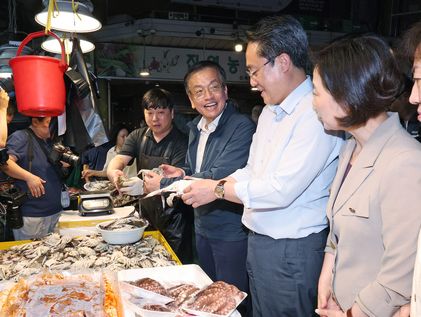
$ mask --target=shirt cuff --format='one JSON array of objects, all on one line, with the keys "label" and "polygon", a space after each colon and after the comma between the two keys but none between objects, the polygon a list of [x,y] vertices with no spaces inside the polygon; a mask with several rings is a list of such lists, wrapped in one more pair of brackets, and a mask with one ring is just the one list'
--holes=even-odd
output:
[{"label": "shirt cuff", "polygon": [[248,175],[244,170],[245,169],[240,169],[229,175],[229,176],[233,178],[238,182],[240,182],[248,180],[249,176]]},{"label": "shirt cuff", "polygon": [[[371,317],[386,316],[392,316],[399,308],[401,306],[405,304],[405,301],[400,301],[404,299],[399,295],[400,299],[391,297],[395,294],[389,294],[385,287],[384,287],[376,281],[371,283],[359,292],[356,301],[359,306],[364,313]],[[396,293],[394,297],[398,296]]]},{"label": "shirt cuff", "polygon": [[249,208],[250,204],[249,202],[248,191],[248,182],[244,182],[246,181],[242,182],[236,182],[234,185],[234,190],[236,195],[242,202],[245,208]]}]

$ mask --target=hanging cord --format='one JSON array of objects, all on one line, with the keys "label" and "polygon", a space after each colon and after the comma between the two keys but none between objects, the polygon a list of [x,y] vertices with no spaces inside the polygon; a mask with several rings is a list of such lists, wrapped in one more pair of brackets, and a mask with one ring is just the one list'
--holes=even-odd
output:
[{"label": "hanging cord", "polygon": [[[48,11],[47,21],[45,29],[45,31],[46,35],[50,30],[51,32],[51,21],[52,17],[56,18],[59,14],[59,9],[56,0],[49,0]],[[72,10],[75,16],[80,20],[81,20],[81,18],[78,14],[77,12],[79,3],[72,0]]]},{"label": "hanging cord", "polygon": [[8,31],[15,34],[17,32],[16,17],[16,5],[15,0],[9,0],[9,5],[8,9],[9,19]]},{"label": "hanging cord", "polygon": [[59,11],[57,5],[56,0],[49,0],[48,10],[47,21],[45,28],[45,34],[48,34],[48,30],[49,32],[51,29],[51,20],[52,16],[56,17],[54,14],[54,8],[58,9],[57,10],[57,15]]}]

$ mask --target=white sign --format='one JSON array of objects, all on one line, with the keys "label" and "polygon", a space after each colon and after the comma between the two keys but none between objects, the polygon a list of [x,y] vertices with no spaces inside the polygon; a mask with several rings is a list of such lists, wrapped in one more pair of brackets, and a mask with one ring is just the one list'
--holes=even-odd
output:
[{"label": "white sign", "polygon": [[[246,71],[244,53],[191,49],[187,49],[163,47],[149,47],[145,47],[145,66],[149,69],[150,75],[147,79],[156,80],[167,80],[182,81],[189,68],[201,60],[210,60],[219,63],[225,70],[228,82],[238,82],[245,83],[249,81]],[[112,44],[97,44],[97,72],[99,77],[117,77],[140,78],[139,72],[143,68],[144,54],[143,46]]]}]

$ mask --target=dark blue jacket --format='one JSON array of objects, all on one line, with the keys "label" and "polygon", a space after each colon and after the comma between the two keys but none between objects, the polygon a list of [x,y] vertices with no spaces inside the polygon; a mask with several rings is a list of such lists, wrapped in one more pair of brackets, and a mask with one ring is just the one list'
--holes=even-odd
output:
[{"label": "dark blue jacket", "polygon": [[[255,131],[255,125],[248,116],[238,113],[234,106],[229,101],[215,131],[209,135],[206,145],[201,169],[201,173],[193,173],[196,165],[196,156],[200,132],[197,128],[201,115],[188,124],[190,128],[188,150],[186,158],[186,175],[191,175],[195,177],[218,180],[228,176],[238,169],[244,167],[247,163],[252,137]],[[195,228],[196,232],[210,239],[217,239],[227,241],[238,241],[246,238],[247,234],[241,222],[241,218],[243,211],[243,206],[223,200],[217,200],[213,202],[195,209]]]},{"label": "dark blue jacket", "polygon": [[[44,184],[45,194],[38,198],[28,195],[28,198],[21,207],[22,214],[26,217],[47,217],[62,211],[61,200],[61,191],[63,182],[57,174],[44,153],[37,141],[32,139],[32,152],[33,156],[31,173],[41,178],[47,182]],[[9,155],[14,155],[17,159],[17,164],[24,169],[29,171],[29,163],[28,152],[29,138],[25,130],[18,130],[8,137],[7,146]],[[26,182],[21,180],[16,180],[15,185],[24,192],[29,192],[28,187]],[[49,151],[52,147],[52,143],[50,140],[44,144]]]}]

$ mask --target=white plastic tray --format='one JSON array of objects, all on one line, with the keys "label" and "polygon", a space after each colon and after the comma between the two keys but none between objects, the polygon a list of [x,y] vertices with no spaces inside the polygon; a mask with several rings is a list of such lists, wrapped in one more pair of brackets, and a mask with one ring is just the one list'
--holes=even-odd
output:
[{"label": "white plastic tray", "polygon": [[[148,277],[156,280],[166,287],[170,287],[182,283],[187,283],[192,284],[200,288],[210,285],[213,282],[199,266],[194,264],[187,265],[162,267],[138,269],[124,270],[118,272],[118,281],[134,281],[139,279]],[[125,317],[135,317],[134,312],[124,302],[125,308]],[[234,311],[229,317],[242,317],[238,311]],[[173,313],[160,313],[159,316],[173,316]]]}]

